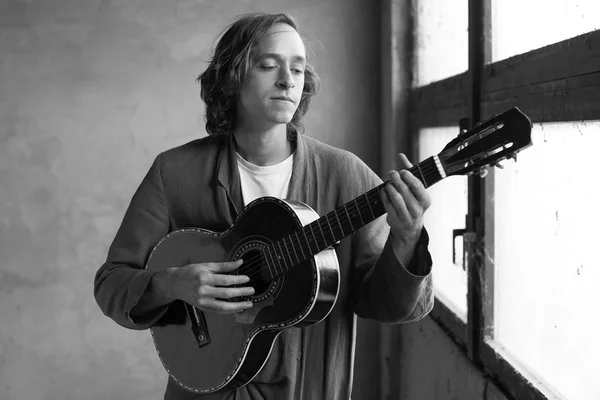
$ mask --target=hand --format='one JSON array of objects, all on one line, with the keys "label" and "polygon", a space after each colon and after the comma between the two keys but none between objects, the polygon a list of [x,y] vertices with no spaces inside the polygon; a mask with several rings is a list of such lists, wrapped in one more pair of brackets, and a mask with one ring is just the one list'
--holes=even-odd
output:
[{"label": "hand", "polygon": [[239,285],[249,282],[249,277],[245,275],[232,275],[226,274],[235,270],[242,265],[242,259],[232,262],[191,264],[180,267],[169,268],[168,278],[163,281],[161,286],[167,295],[174,299],[180,299],[193,306],[205,311],[224,314],[240,312],[253,306],[251,301],[231,302],[223,300],[243,296],[249,296],[254,294],[254,287],[228,287],[235,285]]},{"label": "hand", "polygon": [[424,214],[431,204],[431,200],[422,182],[407,170],[413,166],[404,154],[400,152],[399,156],[400,162],[400,171],[392,171],[388,172],[390,181],[382,192],[382,198],[387,214],[387,221],[390,226],[392,236],[396,242],[400,241],[413,246],[417,243],[422,231]]}]

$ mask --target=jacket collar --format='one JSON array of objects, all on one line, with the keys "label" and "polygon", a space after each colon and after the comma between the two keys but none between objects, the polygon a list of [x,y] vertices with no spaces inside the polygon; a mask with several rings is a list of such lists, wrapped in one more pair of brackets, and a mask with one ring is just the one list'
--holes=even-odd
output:
[{"label": "jacket collar", "polygon": [[218,181],[225,190],[232,206],[234,207],[236,214],[239,214],[243,208],[243,204],[241,192],[241,188],[239,174],[237,167],[237,160],[234,139],[232,134],[228,134],[225,140],[222,141],[218,159],[217,172],[217,177]]},{"label": "jacket collar", "polygon": [[314,174],[311,172],[314,167],[312,160],[312,155],[308,150],[307,146],[302,134],[296,134],[296,148],[294,154],[294,160],[287,199],[290,200],[308,203],[310,198],[311,182],[311,178]]},{"label": "jacket collar", "polygon": [[[226,190],[229,200],[238,215],[243,209],[243,204],[239,174],[237,166],[237,159],[235,147],[235,141],[233,135],[229,134],[222,142],[217,163],[217,177],[219,184]],[[288,195],[289,200],[301,201],[306,202],[310,197],[309,189],[310,187],[310,175],[307,171],[307,167],[310,167],[309,154],[306,144],[301,135],[297,135],[296,140],[296,146],[293,158],[293,166]]]}]

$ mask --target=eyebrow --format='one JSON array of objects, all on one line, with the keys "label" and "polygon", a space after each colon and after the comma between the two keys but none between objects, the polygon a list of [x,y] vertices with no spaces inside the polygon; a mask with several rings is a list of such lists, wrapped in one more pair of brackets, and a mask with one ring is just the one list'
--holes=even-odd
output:
[{"label": "eyebrow", "polygon": [[[273,53],[267,53],[259,55],[256,59],[261,60],[265,58],[270,58],[281,59],[283,58],[281,54]],[[306,62],[306,58],[304,56],[300,55],[296,55],[292,57],[292,61]]]}]

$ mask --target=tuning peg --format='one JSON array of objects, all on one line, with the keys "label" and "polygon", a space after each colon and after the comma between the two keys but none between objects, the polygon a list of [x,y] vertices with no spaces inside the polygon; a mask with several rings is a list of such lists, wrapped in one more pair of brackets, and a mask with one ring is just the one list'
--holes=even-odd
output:
[{"label": "tuning peg", "polygon": [[508,157],[514,160],[516,163],[517,161],[517,153],[513,153]]},{"label": "tuning peg", "polygon": [[502,169],[505,167],[499,163],[501,162],[497,162],[497,163],[491,165],[496,167],[498,167],[496,168]]},{"label": "tuning peg", "polygon": [[488,172],[487,168],[482,168],[478,170],[477,173],[480,177],[481,178],[485,178],[487,176]]}]

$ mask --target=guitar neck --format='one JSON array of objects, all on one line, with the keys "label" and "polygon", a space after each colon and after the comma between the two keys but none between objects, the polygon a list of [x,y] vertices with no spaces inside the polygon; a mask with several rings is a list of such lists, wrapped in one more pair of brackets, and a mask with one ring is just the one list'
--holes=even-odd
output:
[{"label": "guitar neck", "polygon": [[[265,252],[266,261],[272,279],[286,272],[293,267],[324,250],[384,214],[385,210],[380,194],[382,190],[389,181],[387,181],[363,194],[289,235],[268,246]],[[423,183],[426,188],[446,178],[437,156],[433,156],[413,166],[409,171]]]}]

